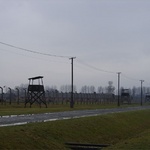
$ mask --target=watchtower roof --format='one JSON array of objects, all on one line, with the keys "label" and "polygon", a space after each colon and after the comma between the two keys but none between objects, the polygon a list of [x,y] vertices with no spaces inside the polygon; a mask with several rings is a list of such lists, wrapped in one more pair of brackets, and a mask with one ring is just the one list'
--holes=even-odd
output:
[{"label": "watchtower roof", "polygon": [[28,79],[28,80],[32,80],[41,79],[44,77],[42,76],[36,76],[38,77],[33,77]]}]

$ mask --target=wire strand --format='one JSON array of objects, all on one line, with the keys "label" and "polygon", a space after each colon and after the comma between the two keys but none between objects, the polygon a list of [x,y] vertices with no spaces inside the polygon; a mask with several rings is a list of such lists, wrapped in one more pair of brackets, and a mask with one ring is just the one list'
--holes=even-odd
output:
[{"label": "wire strand", "polygon": [[88,67],[98,71],[107,73],[116,74],[116,72],[114,72],[102,69],[96,67],[88,64],[84,62],[81,60],[77,59],[78,62]]},{"label": "wire strand", "polygon": [[18,49],[24,51],[37,54],[42,55],[44,55],[54,57],[66,58],[70,58],[72,56],[68,56],[54,55],[46,53],[44,53],[40,52],[27,49],[16,46],[6,43],[2,42],[0,42],[0,44],[2,44],[6,46],[7,46]]},{"label": "wire strand", "polygon": [[127,79],[130,80],[135,81],[139,81],[140,79],[133,78],[129,77],[123,73],[122,72],[122,76]]},{"label": "wire strand", "polygon": [[22,54],[14,52],[14,51],[3,49],[0,48],[0,52],[1,51],[13,54],[18,55],[25,57],[26,57],[38,60],[42,61],[51,62],[64,63],[68,64],[68,62],[58,61],[51,60],[42,58],[36,57],[29,55]]}]

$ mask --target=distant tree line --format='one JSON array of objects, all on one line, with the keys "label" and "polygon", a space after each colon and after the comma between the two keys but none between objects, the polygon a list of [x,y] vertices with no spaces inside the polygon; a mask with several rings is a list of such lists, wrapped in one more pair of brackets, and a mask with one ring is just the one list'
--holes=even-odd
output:
[{"label": "distant tree line", "polygon": [[[73,87],[74,91],[74,97],[77,98],[84,98],[82,97],[89,99],[95,98],[95,99],[99,97],[107,99],[107,96],[104,96],[105,93],[105,95],[109,95],[108,97],[110,98],[110,94],[111,95],[115,95],[115,88],[112,81],[108,81],[108,85],[105,87],[100,86],[96,89],[94,85],[89,86],[87,85],[82,86],[79,92],[77,92],[77,90],[76,86]],[[17,101],[22,100],[22,101],[26,98],[27,94],[28,84],[22,84],[19,86],[14,87],[16,88],[9,90],[11,89],[7,87],[3,88],[3,95],[1,91],[0,94],[0,99],[1,101],[2,97],[6,99],[14,99]],[[61,97],[65,99],[66,96],[68,100],[70,98],[71,86],[72,85],[64,85],[60,86],[60,89],[56,88],[58,87],[54,85],[52,86],[45,86],[45,92],[48,99],[57,99],[57,97]],[[135,87],[129,89],[130,95],[131,95],[133,100],[136,99],[140,99],[141,91],[141,87],[137,87],[133,86]],[[148,92],[150,95],[150,87],[143,87],[143,96],[145,96]],[[120,88],[120,92],[121,94],[121,89],[124,89],[124,87],[122,87]],[[96,93],[97,95],[97,96],[95,95]],[[10,96],[11,93],[11,98]]]},{"label": "distant tree line", "polygon": [[[99,86],[98,85],[97,90],[94,85],[89,85],[91,86],[86,85],[82,86],[78,93],[104,93],[115,94],[115,88],[112,81],[108,81],[108,85],[105,87]],[[71,85],[61,85],[59,89],[58,89],[56,85],[51,85],[53,86],[45,86],[45,91],[60,92],[67,93],[71,92]],[[18,91],[15,89],[19,89],[20,95],[23,95],[27,89],[28,88],[28,84],[21,84],[20,86],[16,86],[14,89],[10,89],[12,90],[12,93],[16,93]],[[141,94],[141,87],[137,87],[133,86],[132,88],[129,88],[130,93],[133,97]],[[150,93],[150,87],[144,87],[142,88],[143,92],[143,95],[147,94],[145,93]],[[6,93],[9,93],[8,87],[3,87],[3,91]],[[77,87],[74,85],[73,87],[74,93],[77,92]],[[125,88],[123,87],[121,87],[120,90]]]}]

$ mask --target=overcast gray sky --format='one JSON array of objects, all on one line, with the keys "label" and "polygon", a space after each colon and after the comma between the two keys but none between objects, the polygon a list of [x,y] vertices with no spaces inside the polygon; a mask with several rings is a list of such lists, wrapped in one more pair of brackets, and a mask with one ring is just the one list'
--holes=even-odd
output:
[{"label": "overcast gray sky", "polygon": [[149,87],[150,81],[150,71],[149,67],[150,61],[150,11],[150,0],[0,0],[0,41],[9,44],[34,51],[60,56],[69,56],[64,58],[58,57],[46,56],[28,52],[0,44],[0,86],[5,86],[13,87],[17,85],[28,83],[28,78],[40,75],[44,76],[44,84],[51,86],[56,85],[58,89],[62,85],[71,84],[71,62],[68,57],[77,57],[74,60],[74,83],[79,91],[82,85],[104,86],[104,87],[108,85],[108,81],[112,81],[117,90],[117,72],[121,72],[121,86],[127,87],[140,86],[140,81],[141,79],[145,80],[144,85]]}]

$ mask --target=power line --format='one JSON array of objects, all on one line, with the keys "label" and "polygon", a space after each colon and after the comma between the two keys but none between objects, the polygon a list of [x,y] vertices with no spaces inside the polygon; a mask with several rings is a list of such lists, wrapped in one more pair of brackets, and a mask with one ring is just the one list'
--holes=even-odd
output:
[{"label": "power line", "polygon": [[[90,65],[86,63],[81,60],[77,59],[77,61],[85,66],[89,67],[90,68],[98,71],[107,73],[116,74],[116,72],[106,70],[98,68],[94,66]],[[130,77],[126,75],[123,73],[122,72],[122,76],[125,78],[129,80],[136,81],[136,82],[140,80],[139,79]]]},{"label": "power line", "polygon": [[130,80],[135,81],[139,81],[139,79],[129,77],[123,73],[122,72],[122,76],[127,79]]},{"label": "power line", "polygon": [[98,71],[107,73],[116,74],[116,72],[106,70],[98,68],[94,66],[90,65],[86,63],[81,60],[77,59],[78,62],[88,67]]},{"label": "power line", "polygon": [[2,42],[0,42],[0,44],[2,44],[6,46],[7,46],[18,49],[24,51],[37,54],[42,55],[44,55],[54,57],[66,58],[70,58],[72,56],[66,56],[58,55],[54,55],[46,53],[44,53],[40,52],[27,49],[16,46],[6,43]]},{"label": "power line", "polygon": [[0,47],[0,51],[5,51],[3,52],[11,53],[16,55],[20,55],[21,56],[30,58],[43,61],[52,62],[63,63],[70,64],[68,62],[58,61],[51,60],[42,58],[35,57],[30,55],[20,54],[22,53],[17,53],[13,51],[6,49],[8,50],[4,49],[1,49]]},{"label": "power line", "polygon": [[[18,49],[24,51],[31,53],[42,55],[47,56],[53,57],[66,58],[74,58],[70,56],[55,55],[47,53],[44,53],[28,49],[20,47],[6,43],[2,42],[0,42],[0,44],[10,47]],[[95,67],[96,66],[89,65],[89,64],[84,62],[84,61],[77,59],[77,61],[81,64],[90,68],[98,71],[112,74],[116,74],[116,72],[111,71]],[[132,78],[127,76],[123,73],[122,72],[122,76],[130,80],[139,81],[138,79]]]},{"label": "power line", "polygon": [[[138,78],[133,78],[129,77],[123,73],[122,76],[123,77],[129,80],[137,82],[142,80],[136,79]],[[150,85],[149,81],[147,81],[143,80],[146,85],[149,86],[150,86]]]}]

